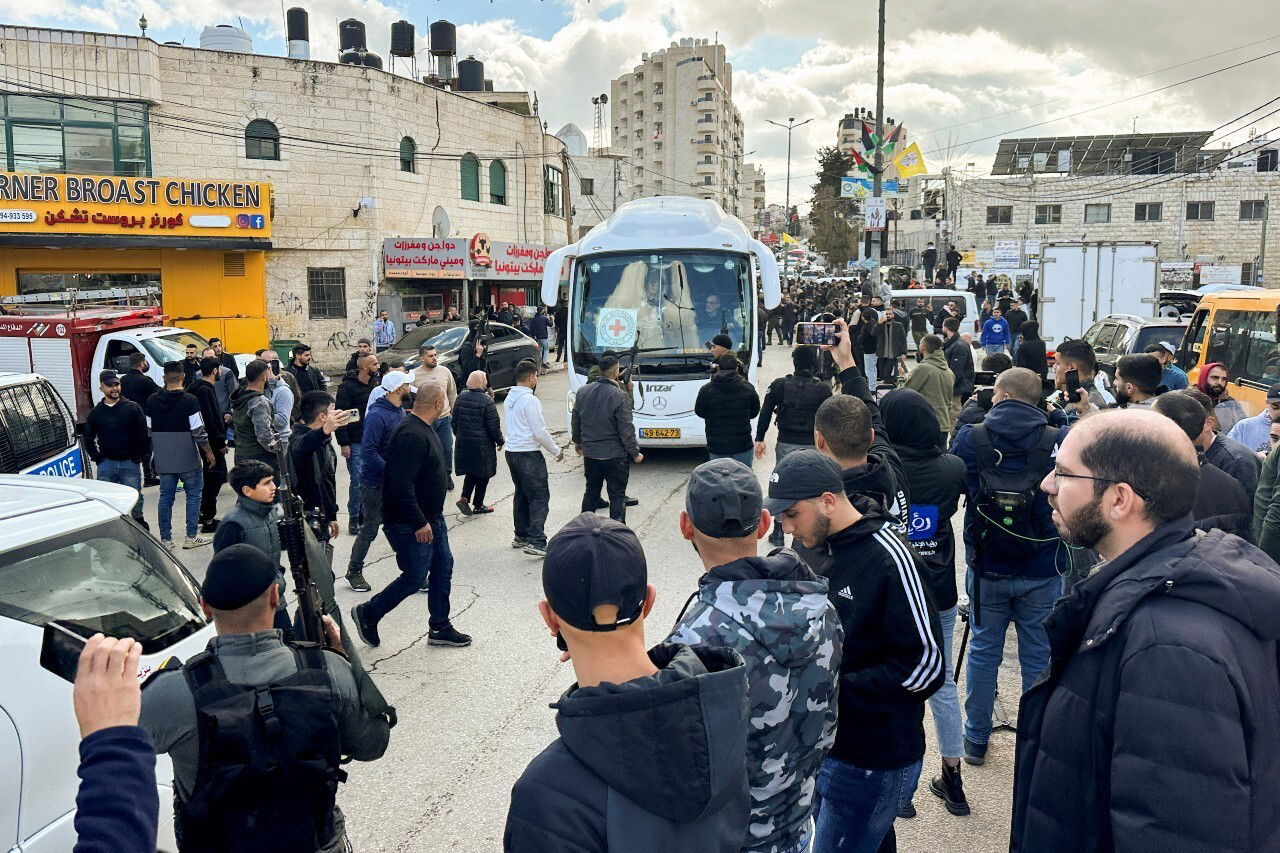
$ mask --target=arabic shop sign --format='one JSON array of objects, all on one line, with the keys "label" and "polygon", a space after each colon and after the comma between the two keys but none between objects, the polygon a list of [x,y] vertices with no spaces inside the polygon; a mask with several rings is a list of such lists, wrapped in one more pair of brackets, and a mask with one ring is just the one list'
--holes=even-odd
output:
[{"label": "arabic shop sign", "polygon": [[384,240],[384,255],[385,277],[390,278],[450,279],[461,279],[465,277],[467,265],[467,249],[465,241],[455,238],[392,238]]},{"label": "arabic shop sign", "polygon": [[457,238],[392,238],[384,241],[384,264],[386,278],[460,279],[507,281],[523,281],[542,280],[546,258],[554,251],[550,247],[534,244],[490,241],[486,234],[480,233],[469,239]]},{"label": "arabic shop sign", "polygon": [[36,174],[0,172],[0,230],[16,233],[62,234],[148,234],[160,232],[172,235],[222,237],[235,236],[265,238],[270,236],[271,185],[257,182],[128,177]]}]

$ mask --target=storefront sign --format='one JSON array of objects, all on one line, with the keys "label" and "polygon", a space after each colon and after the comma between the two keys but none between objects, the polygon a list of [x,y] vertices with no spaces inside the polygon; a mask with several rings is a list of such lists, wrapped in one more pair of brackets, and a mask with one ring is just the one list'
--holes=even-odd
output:
[{"label": "storefront sign", "polygon": [[495,280],[541,280],[545,269],[545,260],[553,252],[551,248],[542,245],[494,241],[489,243],[488,264],[481,266],[472,258],[467,278]]},{"label": "storefront sign", "polygon": [[994,264],[998,267],[1014,267],[1020,264],[1022,244],[1020,240],[997,240],[994,244]]},{"label": "storefront sign", "polygon": [[1223,284],[1232,285],[1241,283],[1242,271],[1242,264],[1220,264],[1216,265],[1198,265],[1199,281],[1201,286],[1211,284]]},{"label": "storefront sign", "polygon": [[446,279],[461,279],[465,277],[467,264],[467,247],[463,240],[455,238],[391,238],[384,241],[384,255],[385,277],[390,278]]},{"label": "storefront sign", "polygon": [[1190,289],[1193,283],[1194,262],[1161,262],[1160,267],[1160,287],[1170,289]]},{"label": "storefront sign", "polygon": [[51,234],[162,234],[178,236],[240,237],[265,238],[270,236],[271,185],[259,182],[39,174],[0,172],[0,230],[16,233]]}]

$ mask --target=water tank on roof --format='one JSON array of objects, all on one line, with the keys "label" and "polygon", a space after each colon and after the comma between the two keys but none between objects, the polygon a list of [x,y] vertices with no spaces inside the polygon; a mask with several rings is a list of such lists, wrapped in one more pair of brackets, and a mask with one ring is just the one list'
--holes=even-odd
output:
[{"label": "water tank on roof", "polygon": [[430,24],[430,53],[439,56],[456,54],[456,29],[454,25],[446,20],[441,19]]},{"label": "water tank on roof", "polygon": [[379,55],[372,53],[366,52],[361,54],[361,64],[367,67],[378,69],[382,69],[383,65],[382,61]]},{"label": "water tank on roof", "polygon": [[366,36],[365,25],[357,19],[346,19],[339,23],[339,32],[340,52],[349,50],[362,51],[366,49]]},{"label": "water tank on roof", "polygon": [[252,53],[253,49],[252,39],[244,30],[239,27],[231,25],[217,25],[203,28],[200,38],[200,47],[206,49],[240,53]]},{"label": "water tank on roof", "polygon": [[290,59],[309,59],[309,20],[307,11],[299,7],[294,7],[287,10],[286,15],[287,45],[287,54]]},{"label": "water tank on roof", "polygon": [[411,57],[415,55],[415,28],[412,23],[404,20],[400,20],[392,24],[391,31],[390,55],[400,57]]},{"label": "water tank on roof", "polygon": [[358,65],[362,64],[362,55],[361,51],[349,50],[341,53],[339,59],[340,64],[347,64]]},{"label": "water tank on roof", "polygon": [[479,92],[484,91],[484,64],[472,56],[457,63],[458,73],[458,90],[466,92]]},{"label": "water tank on roof", "polygon": [[494,81],[491,79],[484,79],[484,92],[494,92]]}]

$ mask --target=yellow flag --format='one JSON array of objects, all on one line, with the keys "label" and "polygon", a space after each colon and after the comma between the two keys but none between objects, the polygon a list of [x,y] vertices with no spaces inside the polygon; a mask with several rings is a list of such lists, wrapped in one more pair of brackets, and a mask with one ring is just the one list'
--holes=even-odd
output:
[{"label": "yellow flag", "polygon": [[926,173],[927,169],[923,156],[915,142],[913,142],[900,153],[893,161],[897,167],[900,177],[907,178]]},{"label": "yellow flag", "polygon": [[798,242],[789,234],[784,232],[782,235],[783,243],[790,243],[794,244]]}]

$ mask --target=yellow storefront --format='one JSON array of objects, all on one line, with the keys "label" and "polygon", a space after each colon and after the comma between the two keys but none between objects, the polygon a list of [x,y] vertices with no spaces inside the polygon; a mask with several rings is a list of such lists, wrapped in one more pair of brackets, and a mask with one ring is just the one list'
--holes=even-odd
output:
[{"label": "yellow storefront", "polygon": [[159,287],[162,307],[172,325],[193,329],[206,337],[220,336],[229,352],[252,351],[268,338],[265,285],[265,251],[270,249],[271,185],[251,182],[157,178],[133,178],[0,172],[0,297],[48,292],[109,290],[114,288]]}]

